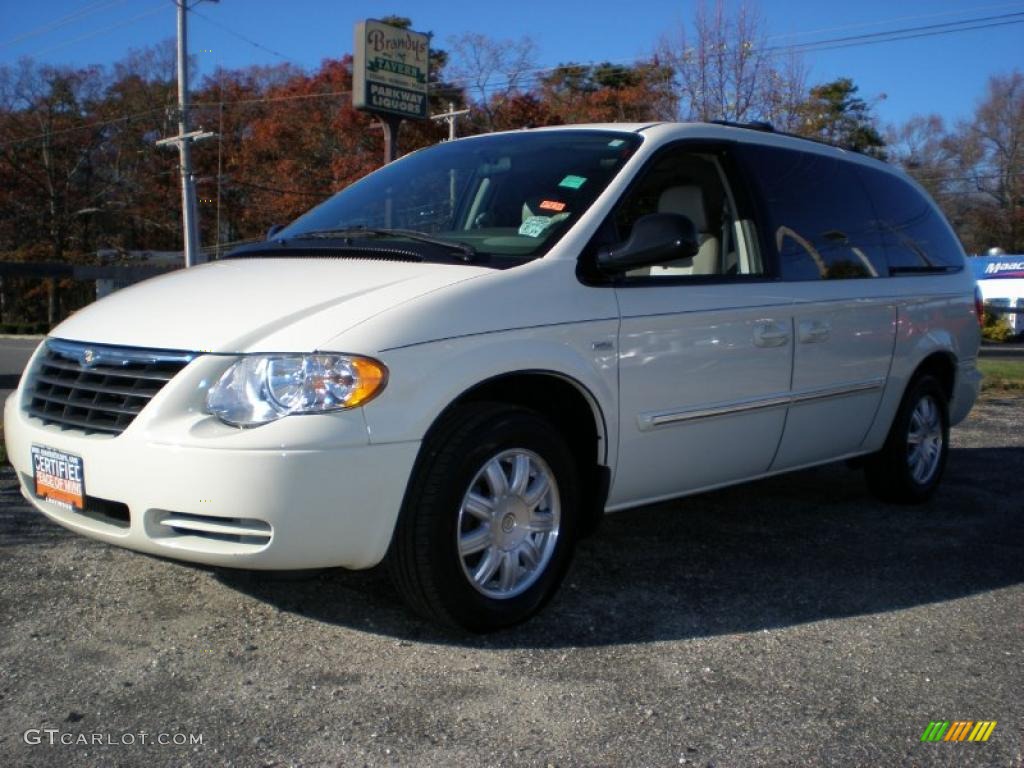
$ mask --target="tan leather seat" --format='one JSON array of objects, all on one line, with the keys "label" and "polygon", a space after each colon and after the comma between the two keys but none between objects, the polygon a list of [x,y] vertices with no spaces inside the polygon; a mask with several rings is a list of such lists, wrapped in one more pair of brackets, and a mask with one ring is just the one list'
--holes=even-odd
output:
[{"label": "tan leather seat", "polygon": [[692,221],[698,233],[699,252],[693,257],[650,268],[651,276],[679,274],[708,275],[719,274],[719,239],[709,231],[702,189],[695,185],[682,185],[666,188],[660,195],[657,209],[659,213],[674,213],[684,215]]}]

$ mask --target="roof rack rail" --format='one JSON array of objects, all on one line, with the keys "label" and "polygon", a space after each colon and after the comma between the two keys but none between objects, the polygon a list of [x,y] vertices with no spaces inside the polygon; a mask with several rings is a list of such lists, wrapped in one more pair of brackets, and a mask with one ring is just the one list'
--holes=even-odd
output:
[{"label": "roof rack rail", "polygon": [[741,128],[775,134],[779,136],[803,140],[840,150],[870,157],[867,152],[839,144],[825,139],[802,135],[786,131],[778,131],[770,122],[762,121],[741,122],[722,120],[713,120],[709,123],[729,127]]},{"label": "roof rack rail", "polygon": [[723,126],[749,129],[772,133],[776,132],[774,127],[769,121],[759,121],[741,122],[725,120],[711,120],[710,123]]}]

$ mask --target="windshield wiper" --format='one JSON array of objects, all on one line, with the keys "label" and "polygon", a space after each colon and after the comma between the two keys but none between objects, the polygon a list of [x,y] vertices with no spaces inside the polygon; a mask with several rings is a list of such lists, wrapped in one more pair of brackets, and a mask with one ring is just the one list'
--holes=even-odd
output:
[{"label": "windshield wiper", "polygon": [[474,247],[468,244],[453,240],[436,237],[414,230],[398,228],[373,228],[361,226],[318,230],[300,233],[286,239],[291,240],[322,238],[343,238],[351,236],[373,236],[382,237],[395,236],[442,247],[448,250],[460,253],[464,261],[472,261],[477,257],[478,253]]}]

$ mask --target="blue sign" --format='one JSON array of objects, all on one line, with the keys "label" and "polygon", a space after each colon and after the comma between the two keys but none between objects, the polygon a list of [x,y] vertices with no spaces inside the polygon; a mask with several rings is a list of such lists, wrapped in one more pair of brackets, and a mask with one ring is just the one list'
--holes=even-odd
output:
[{"label": "blue sign", "polygon": [[973,257],[968,260],[977,280],[994,279],[1024,279],[1024,255],[1005,255],[1001,256]]}]

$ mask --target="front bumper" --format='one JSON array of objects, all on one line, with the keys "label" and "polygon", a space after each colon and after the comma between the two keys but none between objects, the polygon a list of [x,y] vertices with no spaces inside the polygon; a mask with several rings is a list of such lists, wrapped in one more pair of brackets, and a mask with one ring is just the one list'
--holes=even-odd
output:
[{"label": "front bumper", "polygon": [[[194,361],[169,383],[122,434],[112,437],[50,426],[24,412],[21,389],[6,400],[4,415],[6,447],[26,498],[50,519],[74,531],[113,544],[156,555],[218,566],[260,569],[296,569],[339,566],[362,569],[377,564],[386,553],[419,445],[418,441],[371,445],[361,409],[314,416],[293,416],[249,431],[230,428],[202,412],[201,398],[207,381],[214,381],[233,359],[208,355]],[[83,512],[37,497],[34,491],[31,445],[47,446],[83,458],[87,505]]]}]

